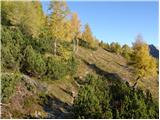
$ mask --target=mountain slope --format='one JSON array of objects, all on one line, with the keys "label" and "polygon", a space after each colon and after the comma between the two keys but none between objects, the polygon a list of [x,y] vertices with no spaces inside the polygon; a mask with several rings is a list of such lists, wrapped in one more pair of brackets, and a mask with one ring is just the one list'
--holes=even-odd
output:
[{"label": "mountain slope", "polygon": [[[120,55],[118,55],[114,53],[109,52],[101,48],[97,49],[99,50],[94,51],[79,47],[79,51],[77,53],[77,57],[81,59],[85,65],[86,65],[91,69],[89,70],[95,71],[94,66],[98,68],[107,73],[114,74],[116,74],[125,81],[130,81],[128,80],[132,79],[132,67],[129,67],[127,64],[127,62],[125,58],[124,58]],[[82,70],[80,69],[80,71],[84,71]],[[87,74],[89,72],[88,70]]]},{"label": "mountain slope", "polygon": [[[79,50],[76,55],[81,61],[81,63],[78,71],[78,75],[80,76],[84,76],[89,73],[96,73],[102,75],[103,75],[108,78],[111,78],[117,80],[119,79],[123,81],[128,81],[131,87],[134,83],[135,77],[133,72],[133,68],[131,66],[127,65],[127,63],[126,59],[121,56],[114,53],[109,52],[101,48],[98,48],[98,50],[94,51],[80,47],[79,46]],[[147,79],[143,81],[139,81],[138,86],[144,90],[145,90],[149,89],[153,95],[154,98],[158,98],[158,78],[156,79],[151,77],[150,79]]]},{"label": "mountain slope", "polygon": [[[104,76],[112,82],[114,79],[115,81],[122,80],[123,82],[128,81],[131,87],[134,83],[134,79],[133,68],[127,65],[127,63],[126,59],[121,56],[114,53],[109,52],[101,48],[99,48],[95,51],[81,47],[79,47],[77,53],[76,51],[76,56],[79,62],[78,69],[76,74],[74,78],[70,76],[69,75],[60,80],[46,81],[40,80],[36,78],[32,78],[28,76],[24,75],[22,75],[24,78],[17,86],[16,88],[21,88],[16,90],[15,94],[12,96],[11,101],[9,107],[2,107],[4,108],[2,112],[3,118],[10,118],[7,116],[11,116],[12,119],[12,115],[17,116],[17,118],[21,118],[24,117],[20,114],[22,114],[24,110],[26,114],[32,115],[33,116],[28,116],[26,117],[35,118],[73,118],[73,115],[71,111],[74,99],[78,92],[79,86],[80,86],[79,82],[83,81],[85,76],[90,73],[92,74]],[[144,90],[145,90],[149,89],[153,95],[153,98],[158,98],[158,81],[154,79],[151,78],[150,80],[139,81],[138,86]],[[31,88],[35,88],[32,90],[28,90],[27,88],[28,84]],[[81,81],[76,81],[77,76]],[[19,95],[19,91],[23,94],[24,98],[20,93]],[[36,102],[31,102],[30,99],[33,100],[32,99]],[[16,108],[17,104],[18,106],[16,110],[12,108]],[[33,104],[35,106],[33,110],[32,108]],[[43,96],[39,95],[39,93],[42,94],[43,92]],[[34,91],[38,91],[39,92],[34,92]],[[26,109],[26,105],[27,107],[27,112]],[[27,81],[27,85],[26,87],[26,83]],[[16,101],[18,102],[13,102]]]}]

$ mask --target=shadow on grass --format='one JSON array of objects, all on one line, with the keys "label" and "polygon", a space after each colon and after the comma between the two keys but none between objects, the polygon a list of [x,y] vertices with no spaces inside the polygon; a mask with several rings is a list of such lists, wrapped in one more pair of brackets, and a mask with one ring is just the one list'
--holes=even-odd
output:
[{"label": "shadow on grass", "polygon": [[91,69],[94,70],[97,74],[106,78],[111,82],[122,82],[123,81],[120,76],[116,73],[112,73],[105,71],[98,67],[97,66],[96,64],[91,64],[85,60],[82,61]]},{"label": "shadow on grass", "polygon": [[44,110],[44,111],[48,113],[48,115],[47,119],[72,119],[73,117],[73,113],[71,112],[72,106],[71,106],[68,104],[63,102],[59,99],[56,97],[52,95],[53,96],[49,95],[47,95],[43,98],[41,99],[43,99],[43,103],[41,104]]}]

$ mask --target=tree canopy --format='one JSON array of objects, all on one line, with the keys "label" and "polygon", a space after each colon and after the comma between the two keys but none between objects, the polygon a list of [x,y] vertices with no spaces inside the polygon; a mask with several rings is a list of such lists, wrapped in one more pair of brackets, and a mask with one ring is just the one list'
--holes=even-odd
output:
[{"label": "tree canopy", "polygon": [[20,28],[23,32],[24,33],[29,36],[36,37],[38,36],[42,27],[43,27],[44,21],[43,17],[44,17],[41,4],[37,1],[29,2],[23,2],[25,1],[18,2],[20,1],[15,2],[7,1],[3,1],[2,4],[2,25],[9,25],[13,27],[16,26]]},{"label": "tree canopy", "polygon": [[155,77],[157,75],[157,71],[156,62],[154,58],[149,54],[149,50],[148,45],[144,42],[142,37],[139,34],[136,39],[135,43],[133,43],[133,50],[132,61],[132,65],[133,65],[135,69],[135,73],[137,77],[137,80],[141,79],[141,80],[145,78],[152,77],[150,76]]}]

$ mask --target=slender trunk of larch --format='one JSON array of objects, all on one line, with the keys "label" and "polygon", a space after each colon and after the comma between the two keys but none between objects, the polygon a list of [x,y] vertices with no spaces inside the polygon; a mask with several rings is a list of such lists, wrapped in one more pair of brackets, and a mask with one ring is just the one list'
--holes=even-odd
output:
[{"label": "slender trunk of larch", "polygon": [[56,57],[56,53],[57,43],[56,44],[57,41],[55,39],[54,44],[54,54]]}]

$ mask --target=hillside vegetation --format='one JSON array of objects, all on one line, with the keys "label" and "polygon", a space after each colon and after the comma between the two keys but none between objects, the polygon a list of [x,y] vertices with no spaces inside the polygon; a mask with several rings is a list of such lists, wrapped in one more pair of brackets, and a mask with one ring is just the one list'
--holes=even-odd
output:
[{"label": "hillside vegetation", "polygon": [[49,8],[52,12],[47,16],[43,13],[41,4],[39,1],[27,2],[18,2],[2,1],[1,46],[1,87],[2,91],[1,96],[1,118],[106,118],[158,118],[159,114],[158,101],[158,62],[149,53],[149,49],[147,44],[143,42],[143,39],[139,35],[132,47],[125,45],[122,46],[118,43],[113,42],[112,44],[104,43],[93,36],[90,26],[86,23],[84,31],[81,31],[81,23],[77,14],[70,11],[65,1],[52,1]]}]

